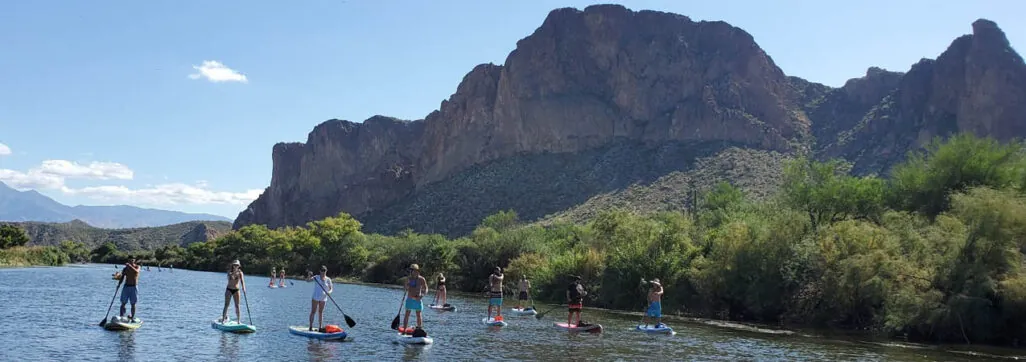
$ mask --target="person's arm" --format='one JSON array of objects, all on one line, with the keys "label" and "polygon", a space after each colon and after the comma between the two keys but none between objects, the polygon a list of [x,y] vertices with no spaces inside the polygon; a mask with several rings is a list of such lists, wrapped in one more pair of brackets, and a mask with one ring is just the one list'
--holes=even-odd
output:
[{"label": "person's arm", "polygon": [[240,282],[244,293],[245,291],[246,293],[246,286],[244,278],[244,274],[241,270],[239,271],[240,277]]},{"label": "person's arm", "polygon": [[140,272],[140,269],[138,264],[131,264],[130,267],[131,267],[133,271],[138,272],[136,273]]},{"label": "person's arm", "polygon": [[327,281],[326,282],[328,285],[328,289],[327,293],[330,294],[333,292],[333,283],[331,279],[332,278],[326,278]]},{"label": "person's arm", "polygon": [[426,295],[428,290],[427,285],[426,279],[422,277],[420,277],[421,281],[420,286],[421,291],[420,294],[422,296]]},{"label": "person's arm", "polygon": [[657,295],[662,296],[664,292],[664,290],[662,286],[659,286],[657,290]]}]

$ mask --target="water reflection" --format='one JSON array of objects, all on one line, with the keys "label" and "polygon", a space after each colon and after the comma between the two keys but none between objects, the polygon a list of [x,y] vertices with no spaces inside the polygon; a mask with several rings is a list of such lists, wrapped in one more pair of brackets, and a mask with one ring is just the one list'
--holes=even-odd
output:
[{"label": "water reflection", "polygon": [[332,359],[337,354],[339,346],[339,342],[323,341],[310,339],[307,344],[307,350],[310,356],[310,360],[317,361],[324,361]]},{"label": "water reflection", "polygon": [[418,360],[422,355],[422,353],[430,349],[433,345],[403,345],[404,347],[403,360],[406,361]]},{"label": "water reflection", "polygon": [[135,361],[135,335],[134,331],[122,331],[117,333],[119,338],[118,361]]},{"label": "water reflection", "polygon": [[220,355],[228,360],[237,360],[239,356],[239,346],[238,335],[230,335],[227,333],[221,333],[219,346],[220,348]]}]

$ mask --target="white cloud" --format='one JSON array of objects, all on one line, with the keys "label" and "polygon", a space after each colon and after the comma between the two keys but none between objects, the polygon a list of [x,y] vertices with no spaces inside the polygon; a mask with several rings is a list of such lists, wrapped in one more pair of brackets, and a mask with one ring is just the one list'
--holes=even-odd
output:
[{"label": "white cloud", "polygon": [[62,187],[62,192],[71,195],[78,195],[109,202],[130,202],[135,204],[156,205],[201,204],[222,204],[245,205],[256,199],[263,190],[254,189],[236,193],[230,192],[213,191],[205,188],[178,183],[173,183],[138,189],[133,189],[123,186],[105,186],[87,187],[76,189]]},{"label": "white cloud", "polygon": [[37,169],[44,173],[67,178],[95,179],[106,180],[110,179],[131,180],[134,176],[134,172],[126,166],[119,163],[107,162],[92,162],[87,165],[82,165],[75,162],[64,160],[45,160]]},{"label": "white cloud", "polygon": [[25,172],[0,168],[0,180],[11,187],[21,190],[34,189],[49,189],[58,190],[67,195],[81,196],[97,200],[126,204],[145,205],[215,204],[245,205],[256,199],[262,191],[258,189],[247,190],[243,192],[227,192],[210,190],[206,181],[200,180],[194,185],[171,183],[153,185],[148,184],[141,188],[135,189],[120,185],[111,185],[74,188],[66,186],[65,180],[72,179],[115,180],[133,180],[134,172],[123,164],[111,162],[92,162],[86,165],[66,160],[45,160],[37,167],[32,168]]},{"label": "white cloud", "polygon": [[12,152],[10,148],[6,145],[2,143],[0,143],[0,156],[6,156],[11,154]]},{"label": "white cloud", "polygon": [[211,82],[235,82],[248,83],[247,77],[239,72],[228,67],[218,61],[204,60],[201,66],[193,66],[193,68],[199,72],[187,76],[191,79],[197,79],[204,78]]}]

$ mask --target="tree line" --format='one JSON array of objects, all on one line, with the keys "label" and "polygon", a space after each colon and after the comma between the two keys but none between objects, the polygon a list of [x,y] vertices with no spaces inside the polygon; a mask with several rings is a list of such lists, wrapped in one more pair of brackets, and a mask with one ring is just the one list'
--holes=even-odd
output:
[{"label": "tree line", "polygon": [[[659,277],[666,289],[663,312],[768,323],[865,330],[922,341],[1003,344],[1015,344],[1026,336],[1026,154],[1020,141],[1003,143],[962,133],[945,140],[937,139],[892,169],[888,178],[850,175],[850,165],[838,160],[822,161],[800,158],[787,163],[784,182],[776,197],[756,201],[726,182],[702,193],[698,208],[688,211],[641,214],[620,210],[607,210],[586,223],[525,224],[511,210],[490,215],[468,236],[455,239],[407,231],[391,236],[362,233],[360,222],[344,213],[298,227],[271,229],[258,225],[247,226],[208,242],[158,248],[151,257],[186,268],[222,272],[233,259],[240,259],[248,273],[263,274],[274,266],[296,276],[325,264],[333,275],[380,283],[398,283],[410,263],[418,263],[429,280],[438,273],[446,274],[448,287],[467,292],[482,292],[494,266],[505,267],[508,281],[530,276],[535,300],[561,303],[571,275],[581,275],[589,292],[585,305],[638,311],[646,304],[644,280]],[[110,261],[126,256],[110,248],[92,251],[92,258]]]}]

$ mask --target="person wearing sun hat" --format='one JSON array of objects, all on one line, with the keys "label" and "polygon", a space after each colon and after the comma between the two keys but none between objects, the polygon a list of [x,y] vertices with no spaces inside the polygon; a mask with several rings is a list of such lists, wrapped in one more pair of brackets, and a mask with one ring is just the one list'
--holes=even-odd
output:
[{"label": "person wearing sun hat", "polygon": [[407,293],[404,304],[406,310],[402,325],[401,331],[407,331],[409,318],[411,311],[415,311],[417,320],[417,329],[423,329],[422,315],[423,305],[421,298],[428,292],[426,279],[420,273],[420,268],[418,264],[411,264],[408,269],[410,273],[405,286],[406,292]]},{"label": "person wearing sun hat", "polygon": [[235,320],[241,322],[241,316],[239,302],[239,294],[240,286],[245,291],[244,275],[241,269],[241,264],[239,260],[234,260],[231,264],[227,276],[227,288],[226,286],[224,305],[222,315],[220,322],[226,322],[228,318],[227,314],[230,303],[234,298],[237,319]]},{"label": "person wearing sun hat", "polygon": [[648,294],[649,305],[645,317],[641,320],[644,325],[649,326],[645,321],[650,318],[654,319],[657,328],[663,326],[661,322],[661,296],[663,295],[664,291],[659,279],[656,278],[650,281],[649,280],[650,288]]}]

